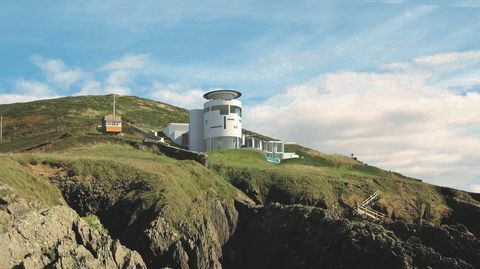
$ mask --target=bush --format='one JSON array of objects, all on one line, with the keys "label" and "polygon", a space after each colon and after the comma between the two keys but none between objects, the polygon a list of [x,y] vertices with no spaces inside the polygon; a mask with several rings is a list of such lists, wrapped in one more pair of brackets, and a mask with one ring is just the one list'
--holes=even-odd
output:
[{"label": "bush", "polygon": [[104,227],[97,216],[93,214],[89,214],[86,216],[82,218],[87,222],[90,227],[95,229],[100,232],[99,233],[103,235],[107,235],[108,234],[108,230]]}]

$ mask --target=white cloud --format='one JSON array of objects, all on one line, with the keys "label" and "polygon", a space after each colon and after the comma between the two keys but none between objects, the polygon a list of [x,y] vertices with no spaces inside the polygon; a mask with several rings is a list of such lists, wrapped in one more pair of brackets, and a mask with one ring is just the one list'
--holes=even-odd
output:
[{"label": "white cloud", "polygon": [[47,84],[37,81],[31,81],[20,79],[15,82],[15,91],[10,93],[0,93],[0,104],[4,104],[20,102],[25,102],[43,99],[47,99],[52,98],[59,97]]},{"label": "white cloud", "polygon": [[30,81],[22,79],[18,80],[17,80],[15,84],[15,88],[20,92],[28,95],[35,96],[47,96],[52,94],[53,90],[46,84],[42,82],[36,81]]},{"label": "white cloud", "polygon": [[46,99],[58,97],[59,96],[37,96],[21,94],[13,94],[15,93],[6,94],[0,93],[0,104],[6,104],[22,102],[26,102],[38,100],[42,99]]},{"label": "white cloud", "polygon": [[[385,72],[365,72],[345,71],[326,74],[311,80],[309,83],[288,88],[286,91],[259,104],[245,109],[245,119],[246,127],[271,136],[296,141],[300,143],[323,151],[340,153],[348,155],[353,152],[363,161],[384,168],[402,172],[437,184],[468,188],[466,182],[473,180],[479,181],[480,167],[474,165],[465,167],[465,162],[480,161],[478,154],[480,147],[480,93],[474,92],[458,95],[446,88],[437,86],[438,82],[432,83],[431,78],[435,76],[435,68],[414,66],[418,59],[401,68]],[[429,65],[444,65],[447,58],[450,63],[454,58],[471,61],[477,55],[468,52],[464,55],[455,54],[455,57],[424,58],[423,62],[429,62]]]},{"label": "white cloud", "polygon": [[104,93],[104,90],[101,83],[95,80],[89,80],[85,81],[79,92],[75,93],[75,95],[96,95]]},{"label": "white cloud", "polygon": [[471,186],[471,191],[476,193],[480,193],[480,184],[476,184]]},{"label": "white cloud", "polygon": [[465,52],[457,52],[438,54],[426,56],[418,57],[414,60],[415,63],[420,64],[434,65],[455,64],[462,64],[462,65],[473,62],[478,62],[480,59],[480,51],[469,51]]},{"label": "white cloud", "polygon": [[141,69],[146,67],[150,60],[149,56],[144,54],[127,54],[120,58],[120,59],[112,61],[102,67],[102,70],[108,71],[127,70],[136,70]]},{"label": "white cloud", "polygon": [[181,85],[176,83],[164,83],[159,81],[155,81],[152,85],[152,89],[151,90],[153,98],[160,101],[177,106],[190,109],[203,107],[203,95],[205,92],[204,90],[196,88],[192,89]]},{"label": "white cloud", "polygon": [[62,60],[56,59],[48,59],[39,55],[33,55],[29,59],[32,63],[40,68],[45,76],[44,81],[19,79],[14,82],[14,91],[0,93],[0,103],[23,102],[42,99],[53,98],[65,95],[68,91],[70,86],[74,85],[79,88],[73,95],[95,95],[113,93],[122,95],[131,94],[132,88],[136,86],[138,76],[146,74],[151,66],[151,62],[148,55],[140,54],[127,54],[106,64],[94,72],[86,72],[78,68],[69,68]]},{"label": "white cloud", "polygon": [[111,61],[102,67],[100,71],[106,71],[108,74],[105,80],[104,91],[106,93],[113,93],[125,95],[131,93],[131,86],[134,86],[136,77],[140,74],[145,74],[149,73],[149,71],[153,64],[149,56],[144,54],[126,54],[119,59]]},{"label": "white cloud", "polygon": [[50,83],[56,84],[60,86],[68,88],[74,83],[82,79],[84,75],[83,71],[78,68],[70,68],[65,65],[62,60],[54,59],[45,59],[44,57],[37,55],[33,55],[30,59],[31,62],[40,68]]},{"label": "white cloud", "polygon": [[468,91],[480,85],[480,50],[471,50],[473,51],[458,52],[438,54],[414,58],[411,62],[399,62],[388,64],[381,66],[388,71],[396,71],[397,73],[410,74],[423,74],[428,81],[434,86],[459,92]]}]

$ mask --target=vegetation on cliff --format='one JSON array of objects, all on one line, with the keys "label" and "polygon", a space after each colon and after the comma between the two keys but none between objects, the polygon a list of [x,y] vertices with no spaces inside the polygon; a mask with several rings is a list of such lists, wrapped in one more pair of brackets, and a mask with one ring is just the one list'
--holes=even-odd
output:
[{"label": "vegetation on cliff", "polygon": [[302,158],[295,160],[287,160],[278,165],[267,162],[259,152],[247,150],[226,150],[209,153],[209,167],[225,177],[235,186],[243,191],[253,199],[260,203],[265,204],[272,202],[279,202],[283,204],[301,204],[320,207],[327,209],[339,216],[347,216],[355,206],[377,190],[381,191],[381,196],[376,205],[380,211],[384,212],[391,218],[414,222],[425,221],[438,224],[445,218],[449,216],[451,209],[447,204],[441,188],[398,174],[376,168],[344,156],[326,154],[298,147],[297,152]]}]

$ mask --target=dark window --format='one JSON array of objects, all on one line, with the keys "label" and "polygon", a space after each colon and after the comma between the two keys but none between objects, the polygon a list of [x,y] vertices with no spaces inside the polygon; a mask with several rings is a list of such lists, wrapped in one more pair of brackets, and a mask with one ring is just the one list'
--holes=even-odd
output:
[{"label": "dark window", "polygon": [[226,116],[224,116],[224,121],[223,126],[225,130],[226,128]]},{"label": "dark window", "polygon": [[241,117],[242,116],[242,112],[240,107],[236,106],[230,106],[230,113],[236,114]]},{"label": "dark window", "polygon": [[210,111],[210,107],[208,107],[204,109],[204,113],[209,112]]},{"label": "dark window", "polygon": [[223,126],[212,126],[209,128],[221,128]]},{"label": "dark window", "polygon": [[216,105],[218,106],[213,106],[209,109],[211,109],[211,111],[218,110],[220,111],[220,115],[228,115],[228,105]]}]

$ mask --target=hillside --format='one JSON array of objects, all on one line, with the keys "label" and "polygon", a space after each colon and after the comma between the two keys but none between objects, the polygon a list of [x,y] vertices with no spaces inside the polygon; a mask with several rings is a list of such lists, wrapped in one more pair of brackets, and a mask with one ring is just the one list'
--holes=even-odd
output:
[{"label": "hillside", "polygon": [[[87,96],[69,97],[23,103],[0,105],[0,112],[4,117],[4,144],[0,146],[0,152],[28,150],[71,136],[99,135],[97,128],[103,116],[112,113],[113,94],[103,96]],[[158,129],[170,122],[188,122],[188,112],[184,109],[142,98],[131,96],[122,96],[117,98],[116,113],[122,116],[122,121],[134,124],[139,127],[147,129]]]},{"label": "hillside", "polygon": [[[78,234],[81,223],[87,222],[94,239],[67,243],[77,248],[85,248],[94,254],[73,255],[74,251],[51,254],[59,249],[59,242],[52,242],[38,249],[26,250],[21,259],[11,259],[12,264],[25,266],[31,262],[40,263],[46,259],[51,264],[60,264],[65,258],[82,268],[82,257],[105,268],[120,268],[120,264],[137,264],[137,268],[162,268],[356,268],[360,265],[371,268],[425,268],[478,268],[480,264],[480,228],[477,221],[480,217],[480,195],[431,185],[403,175],[367,165],[344,156],[326,154],[297,145],[288,148],[303,158],[285,161],[278,165],[267,162],[259,152],[248,150],[226,150],[208,153],[207,168],[191,160],[179,160],[167,156],[134,135],[110,136],[99,133],[96,128],[102,116],[109,112],[110,96],[72,97],[18,104],[0,105],[0,113],[6,116],[6,142],[0,147],[0,187],[0,244],[9,244],[8,238],[20,238],[21,224],[32,216],[46,214],[55,218],[67,219],[66,223],[76,223],[64,232]],[[124,120],[145,128],[156,128],[172,121],[187,121],[187,110],[137,97],[120,97],[117,110]],[[387,220],[382,222],[365,220],[353,214],[353,208],[378,189],[381,194],[373,208],[387,215]],[[114,258],[118,253],[113,240],[119,240],[124,247],[121,262]],[[49,227],[39,226],[33,230],[38,233],[54,233]],[[104,242],[112,251],[100,252],[98,242]],[[0,251],[0,258],[6,259],[7,254]]]}]

